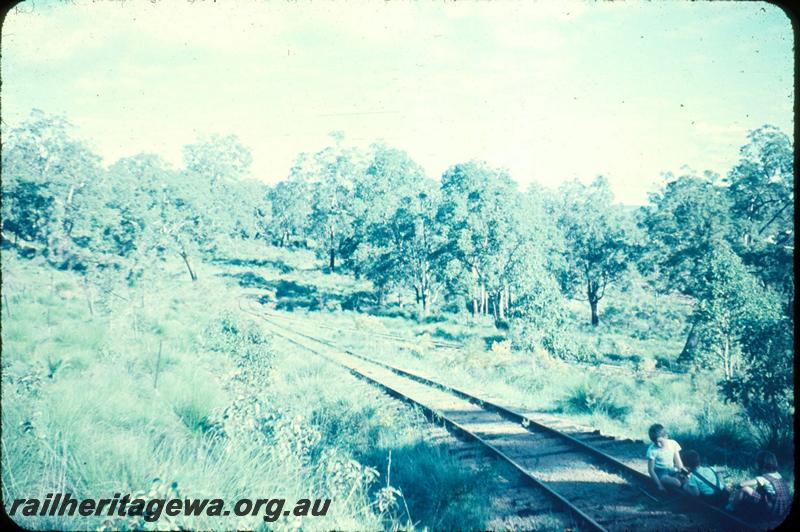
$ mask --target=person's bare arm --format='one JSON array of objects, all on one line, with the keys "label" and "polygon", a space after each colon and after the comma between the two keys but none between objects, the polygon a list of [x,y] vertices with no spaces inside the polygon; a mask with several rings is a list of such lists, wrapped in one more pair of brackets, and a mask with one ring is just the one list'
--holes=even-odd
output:
[{"label": "person's bare arm", "polygon": [[685,468],[682,462],[680,455],[680,451],[676,449],[674,456],[674,464],[678,471],[685,471]]},{"label": "person's bare arm", "polygon": [[648,471],[650,476],[654,481],[659,491],[663,491],[665,489],[661,483],[660,479],[655,471],[655,459],[648,459]]},{"label": "person's bare arm", "polygon": [[752,480],[747,480],[740,483],[739,484],[740,487],[753,487],[758,485],[758,481],[755,479],[750,479]]}]

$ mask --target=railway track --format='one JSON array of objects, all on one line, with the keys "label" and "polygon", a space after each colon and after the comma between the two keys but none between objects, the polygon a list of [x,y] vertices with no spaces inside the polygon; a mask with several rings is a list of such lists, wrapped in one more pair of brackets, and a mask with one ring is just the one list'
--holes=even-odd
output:
[{"label": "railway track", "polygon": [[462,438],[475,442],[487,453],[507,463],[530,484],[575,518],[581,529],[602,531],[633,530],[757,530],[752,526],[722,511],[693,499],[672,495],[665,499],[657,497],[647,491],[652,482],[644,473],[609,455],[590,443],[497,404],[435,381],[429,378],[341,348],[329,341],[302,332],[280,321],[291,319],[260,310],[241,308],[265,322],[274,334],[307,351],[323,357],[348,370],[351,374],[376,386],[393,396],[421,408],[429,417],[440,421]]},{"label": "railway track", "polygon": [[[440,340],[430,337],[408,337],[384,332],[370,331],[367,333],[364,330],[337,326],[331,326],[324,324],[316,323],[314,327],[339,332],[351,332],[359,334],[367,334],[372,337],[374,337],[412,345],[416,345],[423,342],[438,349],[445,349],[456,350],[463,349],[463,345],[459,343]],[[284,316],[280,316],[275,314],[270,314],[274,317],[288,319]]]},{"label": "railway track", "polygon": [[[385,332],[371,331],[339,326],[332,326],[316,322],[315,327],[336,332],[349,332],[380,339],[416,346],[422,343],[438,350],[457,351],[464,349],[464,345],[458,342],[439,340],[430,336],[421,336],[411,337]],[[650,376],[658,375],[665,376],[679,376],[685,374],[679,371],[660,369],[636,369],[630,366],[619,363],[602,362],[597,364],[574,362],[574,365],[580,366],[592,371],[604,373],[621,373],[627,375],[637,373]],[[275,317],[287,320],[286,316],[271,314]]]}]

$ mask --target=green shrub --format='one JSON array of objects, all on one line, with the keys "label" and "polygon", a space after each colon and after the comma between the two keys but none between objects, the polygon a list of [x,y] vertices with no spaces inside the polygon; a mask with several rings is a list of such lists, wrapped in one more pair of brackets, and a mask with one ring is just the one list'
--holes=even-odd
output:
[{"label": "green shrub", "polygon": [[793,378],[794,344],[793,323],[787,318],[755,315],[750,316],[742,340],[743,361],[744,371],[721,383],[721,390],[726,399],[742,406],[753,429],[761,447],[773,450],[778,456],[792,456],[794,433],[794,387]]},{"label": "green shrub", "polygon": [[202,344],[209,350],[221,352],[232,358],[236,366],[241,369],[240,379],[247,380],[252,386],[262,386],[266,384],[266,379],[273,365],[275,356],[270,337],[266,335],[256,323],[238,318],[234,314],[227,312],[207,326],[203,333]]},{"label": "green shrub", "polygon": [[575,361],[590,361],[596,358],[596,353],[583,338],[571,331],[557,329],[543,335],[542,342],[543,347],[555,356],[564,360]]},{"label": "green shrub", "polygon": [[664,369],[669,370],[673,369],[673,364],[672,360],[668,357],[663,355],[656,355],[655,359],[656,363],[656,369]]},{"label": "green shrub", "polygon": [[176,405],[173,410],[183,423],[190,431],[202,433],[210,426],[209,419],[201,407],[194,403],[189,402]]},{"label": "green shrub", "polygon": [[355,404],[351,401],[346,399],[340,399],[332,402],[325,401],[314,409],[310,422],[322,435],[316,450],[317,455],[326,447],[338,447],[346,450],[351,453],[356,453],[360,450],[371,448],[376,445],[382,428],[376,417],[376,406],[365,404]]},{"label": "green shrub", "polygon": [[629,385],[618,380],[606,379],[594,379],[588,378],[575,385],[567,395],[562,408],[568,412],[582,414],[592,414],[599,413],[616,420],[624,420],[632,409],[631,395],[632,391]]},{"label": "green shrub", "polygon": [[752,463],[757,449],[746,424],[742,424],[735,416],[717,418],[712,421],[704,420],[697,429],[687,431],[675,430],[671,431],[671,437],[678,441],[684,449],[691,449],[697,451],[706,462],[714,464],[723,464],[730,467],[743,468],[749,467]]},{"label": "green shrub", "polygon": [[387,473],[389,456],[386,449],[376,450],[369,463],[376,463],[376,468],[390,476],[391,485],[399,489],[403,496],[408,509],[407,520],[416,524],[420,529],[427,528],[431,530],[476,530],[484,528],[487,516],[490,480],[486,470],[472,471],[466,468],[442,446],[433,446],[421,441],[411,445],[393,448],[391,452],[391,469]]}]

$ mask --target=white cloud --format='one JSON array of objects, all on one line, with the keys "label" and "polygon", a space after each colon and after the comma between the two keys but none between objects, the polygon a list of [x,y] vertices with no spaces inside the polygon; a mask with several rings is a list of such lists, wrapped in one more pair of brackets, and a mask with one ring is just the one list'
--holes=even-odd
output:
[{"label": "white cloud", "polygon": [[77,54],[101,47],[111,35],[111,29],[106,25],[98,24],[75,31],[69,19],[63,9],[40,9],[27,3],[18,6],[7,14],[3,27],[3,56],[11,55],[16,60],[26,61],[34,63],[48,63],[54,61],[61,61]]},{"label": "white cloud", "polygon": [[715,124],[703,121],[697,121],[693,123],[694,129],[701,134],[719,138],[722,137],[727,140],[731,137],[735,137],[743,141],[748,130],[744,126],[737,124]]},{"label": "white cloud", "polygon": [[[537,180],[550,186],[574,177],[589,180],[600,173],[608,176],[619,199],[628,202],[643,201],[650,184],[663,170],[685,163],[724,171],[754,120],[772,123],[791,103],[771,96],[791,91],[791,63],[781,73],[774,63],[736,52],[728,25],[744,20],[737,13],[704,38],[715,45],[702,51],[720,68],[686,70],[686,59],[702,52],[685,36],[675,41],[665,28],[675,26],[676,16],[666,25],[651,14],[675,15],[668,4],[529,2],[325,2],[94,2],[83,0],[11,15],[4,27],[4,76],[4,121],[25,114],[31,106],[63,112],[91,137],[108,161],[143,150],[160,152],[173,162],[180,163],[180,147],[204,133],[235,133],[253,150],[255,175],[271,180],[285,177],[297,152],[322,148],[329,130],[343,129],[351,140],[366,144],[379,138],[406,150],[435,177],[451,164],[476,157],[509,168],[518,181]],[[723,52],[737,65],[747,60],[761,76],[718,87],[725,72]]]}]

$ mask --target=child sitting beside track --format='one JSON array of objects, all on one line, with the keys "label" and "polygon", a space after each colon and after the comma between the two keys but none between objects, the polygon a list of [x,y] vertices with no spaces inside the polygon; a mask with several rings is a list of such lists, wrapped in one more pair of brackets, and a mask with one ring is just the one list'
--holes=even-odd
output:
[{"label": "child sitting beside track", "polygon": [[663,424],[653,424],[649,430],[649,436],[652,442],[645,453],[648,461],[648,471],[659,491],[665,491],[667,486],[675,488],[681,488],[682,482],[681,476],[687,473],[681,460],[680,453],[681,447],[675,440],[669,439]]},{"label": "child sitting beside track", "polygon": [[744,518],[752,520],[779,521],[785,518],[791,508],[792,498],[786,483],[778,472],[778,466],[776,456],[771,452],[761,450],[756,456],[756,468],[758,475],[754,479],[742,482],[732,494],[726,510],[732,511]]},{"label": "child sitting beside track", "polygon": [[700,497],[708,502],[712,504],[723,504],[727,501],[728,495],[723,486],[718,473],[713,468],[701,465],[700,455],[695,450],[689,450],[682,453],[682,460],[689,472],[686,482],[683,485],[683,490],[693,496]]}]

